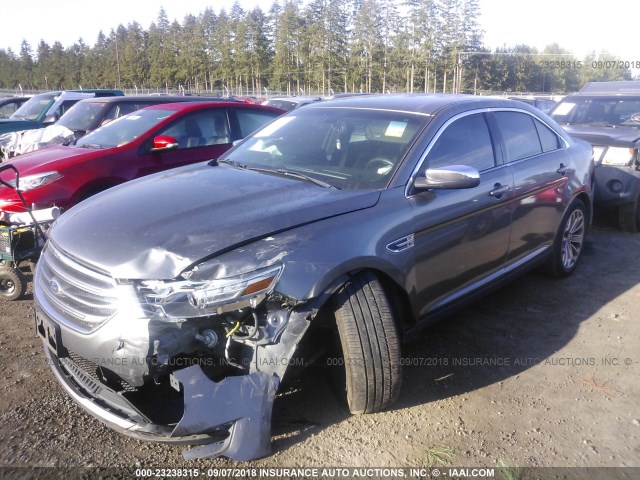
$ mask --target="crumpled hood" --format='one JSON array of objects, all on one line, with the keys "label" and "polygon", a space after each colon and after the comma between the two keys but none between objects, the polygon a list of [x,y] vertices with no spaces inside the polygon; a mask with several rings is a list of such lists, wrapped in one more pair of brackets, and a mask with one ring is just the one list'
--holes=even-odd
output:
[{"label": "crumpled hood", "polygon": [[123,184],[78,204],[60,217],[50,232],[50,240],[59,248],[78,260],[120,279],[173,279],[187,267],[202,260],[267,236],[308,223],[376,205],[380,195],[379,191],[344,191],[324,188],[304,181],[234,168],[223,164],[216,166],[201,164],[168,171]]},{"label": "crumpled hood", "polygon": [[573,137],[586,141],[593,145],[625,147],[632,147],[640,138],[640,128],[630,127],[608,127],[598,126],[576,125],[562,125],[566,132]]}]

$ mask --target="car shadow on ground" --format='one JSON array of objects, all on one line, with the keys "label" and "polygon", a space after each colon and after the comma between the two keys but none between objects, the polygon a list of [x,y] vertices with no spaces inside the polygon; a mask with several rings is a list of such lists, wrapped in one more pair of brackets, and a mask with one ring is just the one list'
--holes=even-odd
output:
[{"label": "car shadow on ground", "polygon": [[[623,232],[606,226],[595,226],[587,240],[581,264],[571,277],[559,280],[535,271],[520,278],[426,330],[417,340],[403,346],[403,388],[399,399],[390,409],[404,409],[467,393],[511,378],[558,354],[576,334],[581,324],[608,303],[640,282],[640,270],[635,268],[640,236]],[[336,399],[324,375],[316,369],[309,369],[298,383],[299,388],[294,388],[276,398],[273,417],[274,451],[283,450],[332,425],[343,421],[350,416],[346,406]]]}]

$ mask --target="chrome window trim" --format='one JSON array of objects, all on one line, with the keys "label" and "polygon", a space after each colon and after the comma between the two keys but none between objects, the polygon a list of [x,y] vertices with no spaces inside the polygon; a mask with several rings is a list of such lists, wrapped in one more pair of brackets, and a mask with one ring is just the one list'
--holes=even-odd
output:
[{"label": "chrome window trim", "polygon": [[545,123],[544,119],[528,111],[514,108],[503,108],[499,109],[493,109],[493,112],[510,112],[523,113],[527,114],[535,120],[537,120],[548,128],[553,132],[561,139],[563,146],[559,147],[555,150],[547,152],[542,151],[541,153],[518,159],[510,162],[506,162],[505,164],[512,164],[519,161],[528,159],[540,155],[550,153],[554,151],[569,148],[569,144],[565,138],[555,129],[546,122]]},{"label": "chrome window trim", "polygon": [[354,111],[363,111],[386,112],[397,113],[414,116],[423,117],[432,117],[435,115],[433,113],[429,113],[414,111],[401,110],[389,108],[377,107],[359,107],[336,105],[326,105],[314,104],[313,109],[339,110]]},{"label": "chrome window trim", "polygon": [[[421,156],[408,181],[405,187],[405,198],[411,198],[419,193],[410,194],[410,190],[424,163],[427,157],[434,145],[447,127],[459,119],[471,115],[482,113],[511,112],[524,113],[539,121],[551,130],[561,139],[563,146],[558,148],[557,150],[569,148],[569,143],[556,129],[552,127],[542,118],[529,111],[520,108],[510,107],[486,107],[462,112],[450,118],[440,127]],[[542,152],[538,154],[511,162],[507,162],[482,171],[483,172],[489,172],[502,167],[515,164],[517,162],[531,158],[535,156],[549,153],[551,152]],[[487,123],[487,127],[491,133],[490,127]]]},{"label": "chrome window trim", "polygon": [[[446,128],[447,128],[454,122],[461,118],[472,115],[481,113],[485,113],[497,110],[492,108],[482,108],[463,112],[462,112],[448,119],[438,130],[421,156],[416,166],[412,172],[405,188],[405,197],[410,198],[416,194],[411,195],[410,190],[415,181],[416,178],[421,171],[421,169],[429,153]],[[486,128],[490,131],[489,124]],[[487,172],[494,169],[488,169]],[[498,168],[497,164],[494,168]]]}]

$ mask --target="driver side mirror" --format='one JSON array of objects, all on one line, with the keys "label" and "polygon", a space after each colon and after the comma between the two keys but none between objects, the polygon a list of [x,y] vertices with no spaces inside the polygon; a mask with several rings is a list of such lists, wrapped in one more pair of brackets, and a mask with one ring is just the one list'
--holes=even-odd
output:
[{"label": "driver side mirror", "polygon": [[52,114],[45,116],[45,117],[43,121],[44,124],[49,125],[54,124],[59,118],[60,117],[56,114]]},{"label": "driver side mirror", "polygon": [[418,189],[463,189],[474,188],[480,184],[480,175],[478,170],[472,167],[464,165],[452,165],[447,167],[429,168],[425,171],[424,177],[417,177],[414,182],[414,187]]},{"label": "driver side mirror", "polygon": [[151,152],[156,152],[177,149],[178,147],[178,141],[176,138],[166,135],[159,135],[153,139],[153,147],[151,148]]}]

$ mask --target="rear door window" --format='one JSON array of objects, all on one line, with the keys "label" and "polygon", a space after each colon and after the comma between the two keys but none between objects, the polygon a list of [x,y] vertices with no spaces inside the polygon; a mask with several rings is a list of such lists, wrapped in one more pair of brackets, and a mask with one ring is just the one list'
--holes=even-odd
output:
[{"label": "rear door window", "polygon": [[534,121],[533,117],[524,113],[508,111],[510,112],[497,112],[494,114],[504,142],[508,159],[511,162],[537,155],[542,153],[542,147]]}]

